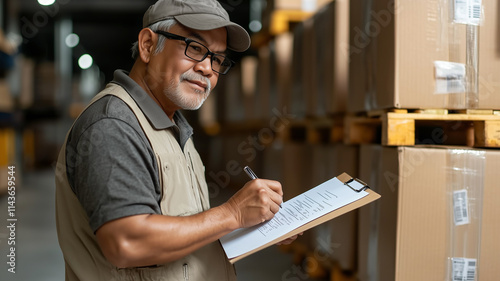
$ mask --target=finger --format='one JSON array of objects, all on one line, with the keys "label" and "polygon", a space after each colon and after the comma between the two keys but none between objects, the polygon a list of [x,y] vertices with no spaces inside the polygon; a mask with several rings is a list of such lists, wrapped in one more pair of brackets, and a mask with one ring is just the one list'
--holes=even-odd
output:
[{"label": "finger", "polygon": [[282,241],[277,244],[279,245],[286,245],[290,244],[297,239],[298,236],[296,235],[294,236],[293,236]]},{"label": "finger", "polygon": [[275,214],[279,211],[280,207],[279,209],[279,204],[271,203],[270,206],[270,211],[274,214]]},{"label": "finger", "polygon": [[279,208],[279,206],[282,202],[283,200],[281,196],[266,186],[263,186],[259,191],[259,195],[263,201],[261,202],[265,205],[269,205],[269,206],[277,204]]},{"label": "finger", "polygon": [[282,187],[280,182],[271,180],[266,180],[267,186],[273,191],[282,197],[283,197],[283,192]]},{"label": "finger", "polygon": [[265,220],[268,221],[272,219],[274,217],[275,213],[273,213],[270,209],[265,215]]},{"label": "finger", "polygon": [[267,192],[270,199],[275,203],[279,205],[283,202],[283,198],[281,194],[278,193],[268,185],[266,189]]},{"label": "finger", "polygon": [[283,201],[283,197],[275,192],[270,190],[268,193],[269,198],[271,199],[274,204],[278,205],[278,208],[282,203]]}]

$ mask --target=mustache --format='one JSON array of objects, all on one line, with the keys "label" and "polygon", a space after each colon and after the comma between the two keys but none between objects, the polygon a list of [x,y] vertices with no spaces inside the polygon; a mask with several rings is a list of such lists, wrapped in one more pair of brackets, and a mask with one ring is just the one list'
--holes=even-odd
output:
[{"label": "mustache", "polygon": [[211,91],[211,83],[209,79],[208,78],[196,73],[188,72],[184,73],[180,76],[180,82],[184,81],[182,80],[200,81],[206,84],[207,85],[205,91],[205,93],[210,93]]}]

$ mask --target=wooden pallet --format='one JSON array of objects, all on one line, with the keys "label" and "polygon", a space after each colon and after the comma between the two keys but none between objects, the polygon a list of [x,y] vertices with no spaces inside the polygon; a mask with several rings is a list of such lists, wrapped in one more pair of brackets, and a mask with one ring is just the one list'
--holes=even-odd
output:
[{"label": "wooden pallet", "polygon": [[297,240],[288,245],[280,245],[279,249],[284,252],[293,255],[293,263],[296,265],[301,266],[310,279],[318,280],[341,281],[357,281],[357,276],[356,272],[342,270],[338,262],[327,258],[323,254],[319,254],[315,251],[311,249],[303,242]]},{"label": "wooden pallet", "polygon": [[453,111],[443,110],[423,110],[411,112],[407,110],[395,110],[391,112],[371,112],[364,116],[349,116],[345,118],[344,137],[344,144],[380,143],[384,145],[392,146],[424,144],[461,145],[475,147],[500,147],[500,111]]},{"label": "wooden pallet", "polygon": [[355,273],[342,270],[340,266],[336,261],[328,260],[323,258],[319,259],[317,253],[309,251],[303,262],[304,269],[305,271],[311,279],[322,280],[326,278],[330,281],[356,281],[357,277]]},{"label": "wooden pallet", "polygon": [[343,136],[344,116],[338,116],[320,119],[310,119],[294,121],[287,125],[286,129],[280,132],[280,138],[285,141],[306,142],[311,144],[326,143],[338,143],[343,141]]}]

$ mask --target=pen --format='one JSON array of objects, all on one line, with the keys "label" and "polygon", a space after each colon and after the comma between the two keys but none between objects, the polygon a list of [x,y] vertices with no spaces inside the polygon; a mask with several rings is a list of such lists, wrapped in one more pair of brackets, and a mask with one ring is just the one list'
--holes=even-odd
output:
[{"label": "pen", "polygon": [[[249,177],[253,180],[253,179],[257,179],[258,178],[251,168],[249,166],[245,166],[243,169]],[[279,207],[282,208],[282,204],[280,204]]]}]

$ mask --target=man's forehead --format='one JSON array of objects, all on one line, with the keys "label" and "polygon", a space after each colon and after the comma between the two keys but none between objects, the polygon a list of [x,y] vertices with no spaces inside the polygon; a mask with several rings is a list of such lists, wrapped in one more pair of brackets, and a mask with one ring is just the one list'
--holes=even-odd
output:
[{"label": "man's forehead", "polygon": [[[171,31],[177,32],[183,34],[178,34],[187,37],[200,42],[207,45],[207,47],[211,47],[215,48],[212,51],[216,53],[222,53],[226,52],[227,46],[227,31],[225,27],[220,28],[212,30],[198,30],[189,28],[180,24],[173,26]],[[179,31],[175,31],[176,27]]]}]

